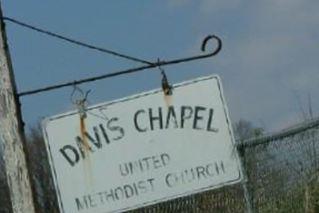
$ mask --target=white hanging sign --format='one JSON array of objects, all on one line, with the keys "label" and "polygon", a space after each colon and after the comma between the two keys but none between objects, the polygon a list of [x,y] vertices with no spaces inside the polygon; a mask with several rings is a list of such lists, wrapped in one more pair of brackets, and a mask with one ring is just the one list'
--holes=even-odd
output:
[{"label": "white hanging sign", "polygon": [[87,117],[81,120],[78,111],[70,112],[47,119],[43,126],[47,148],[58,195],[61,212],[90,213],[120,212],[216,188],[241,181],[240,165],[236,151],[227,109],[223,95],[220,81],[217,76],[210,76],[174,85],[172,96],[164,96],[162,90],[155,90],[115,101],[94,106],[88,108],[86,112]]}]

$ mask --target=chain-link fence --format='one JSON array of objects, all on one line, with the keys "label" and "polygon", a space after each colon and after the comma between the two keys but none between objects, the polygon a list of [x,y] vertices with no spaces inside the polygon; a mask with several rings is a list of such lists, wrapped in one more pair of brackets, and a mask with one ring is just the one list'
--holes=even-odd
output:
[{"label": "chain-link fence", "polygon": [[[238,150],[241,156],[243,162],[244,170],[247,176],[246,184],[252,212],[274,212],[319,213],[319,120],[313,120],[283,131],[279,133],[238,143]],[[220,212],[249,212],[242,183],[237,185],[226,187],[220,189],[186,197],[134,211],[133,212]]]},{"label": "chain-link fence", "polygon": [[246,141],[242,145],[241,151],[244,157],[244,164],[249,180],[248,185],[252,204],[256,212],[319,212],[319,190],[318,179],[319,175],[318,171],[319,167],[319,121],[315,120],[301,125],[274,135],[254,140]]}]

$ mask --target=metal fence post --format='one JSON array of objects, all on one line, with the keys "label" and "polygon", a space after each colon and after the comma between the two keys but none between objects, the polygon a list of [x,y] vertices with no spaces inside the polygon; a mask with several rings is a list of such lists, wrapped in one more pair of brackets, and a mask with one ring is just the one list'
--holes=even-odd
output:
[{"label": "metal fence post", "polygon": [[247,213],[254,213],[253,202],[252,196],[248,187],[248,178],[246,166],[245,150],[245,146],[242,144],[240,144],[236,146],[239,154],[241,170],[242,171],[243,179],[242,186],[243,186],[245,202],[246,206]]}]

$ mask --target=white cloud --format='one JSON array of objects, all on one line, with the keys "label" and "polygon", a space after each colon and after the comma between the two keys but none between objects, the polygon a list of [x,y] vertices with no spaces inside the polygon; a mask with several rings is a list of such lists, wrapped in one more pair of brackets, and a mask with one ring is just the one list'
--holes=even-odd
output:
[{"label": "white cloud", "polygon": [[[199,12],[203,16],[199,19],[203,26],[203,31],[207,30],[207,24],[214,22],[214,27],[218,22],[225,26],[220,28],[222,34],[227,34],[223,51],[219,56],[219,66],[224,77],[224,83],[230,106],[231,113],[235,119],[244,118],[257,122],[262,119],[270,130],[275,130],[292,124],[300,118],[294,93],[296,91],[303,95],[319,90],[319,62],[318,58],[319,30],[318,26],[319,16],[319,1],[309,0],[283,0],[251,1],[244,14],[241,0],[228,1],[202,0]],[[313,109],[319,109],[319,99],[313,96]],[[224,15],[225,9],[237,9],[230,14]],[[314,110],[317,116],[318,111]],[[216,21],[219,16],[220,20]]]}]

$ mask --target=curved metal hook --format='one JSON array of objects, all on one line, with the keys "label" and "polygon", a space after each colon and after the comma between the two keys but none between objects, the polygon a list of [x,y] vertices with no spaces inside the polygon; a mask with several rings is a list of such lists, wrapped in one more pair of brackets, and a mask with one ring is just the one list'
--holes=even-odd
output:
[{"label": "curved metal hook", "polygon": [[201,49],[204,53],[206,50],[207,42],[212,39],[215,39],[217,42],[217,46],[215,50],[210,54],[208,55],[212,56],[215,55],[220,52],[220,51],[222,48],[222,42],[220,38],[218,36],[214,35],[208,35],[203,41],[201,47]]},{"label": "curved metal hook", "polygon": [[[183,58],[167,61],[161,61],[149,66],[141,68],[142,69],[153,68],[151,67],[165,66],[167,65],[180,63],[192,61],[200,59],[202,59],[215,56],[216,55],[221,51],[222,47],[222,41],[218,36],[214,35],[209,35],[205,37],[202,43],[201,48],[202,52],[205,52],[208,41],[213,39],[217,41],[217,45],[215,49],[210,53],[206,53],[194,56]],[[138,69],[140,69],[139,67]]]}]

